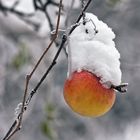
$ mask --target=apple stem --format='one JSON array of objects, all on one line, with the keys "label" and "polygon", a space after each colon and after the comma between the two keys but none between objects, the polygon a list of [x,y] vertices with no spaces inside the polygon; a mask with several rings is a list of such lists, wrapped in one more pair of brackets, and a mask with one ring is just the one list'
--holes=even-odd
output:
[{"label": "apple stem", "polygon": [[127,89],[128,83],[123,83],[117,86],[112,85],[111,88],[112,88],[122,93],[128,92],[127,91]]}]

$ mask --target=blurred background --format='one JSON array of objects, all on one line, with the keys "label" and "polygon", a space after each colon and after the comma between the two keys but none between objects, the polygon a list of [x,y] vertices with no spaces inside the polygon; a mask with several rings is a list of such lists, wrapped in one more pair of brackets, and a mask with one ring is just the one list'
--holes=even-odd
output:
[{"label": "blurred background", "polygon": [[[57,64],[49,74],[44,83],[42,84],[37,93],[33,98],[28,110],[25,114],[23,122],[23,129],[15,135],[11,140],[32,140],[36,139],[45,140],[91,140],[140,140],[140,92],[140,42],[140,0],[93,0],[90,5],[87,11],[93,13],[110,26],[116,34],[115,43],[116,41],[116,47],[119,51],[121,55],[121,68],[123,73],[122,82],[129,82],[128,91],[126,94],[117,94],[117,99],[112,109],[108,113],[101,117],[97,118],[91,118],[83,117],[73,112],[64,101],[63,96],[63,86],[67,73],[67,59],[64,51],[61,52]],[[30,73],[33,67],[44,50],[47,46],[50,40],[50,30],[54,29],[56,22],[58,11],[57,0],[56,1],[48,0],[50,2],[55,2],[47,5],[47,12],[50,18],[46,18],[45,14],[38,10],[36,11],[33,4],[33,0],[19,0],[16,5],[14,0],[0,0],[0,140],[4,135],[10,126],[15,118],[14,114],[17,104],[21,102],[23,95],[25,83],[25,78],[26,74]],[[70,0],[68,1],[64,0],[64,6],[62,15],[60,28],[65,29],[75,22],[75,20],[78,16],[81,10],[81,0]],[[42,75],[51,63],[54,56],[59,46],[54,44],[31,79],[29,90],[35,87],[35,86]],[[27,15],[31,13],[35,13],[31,16],[20,15],[12,10],[7,10],[12,8]],[[61,40],[57,39],[57,44],[59,44]],[[44,4],[47,0],[42,1]],[[47,21],[51,20],[51,24]]]}]

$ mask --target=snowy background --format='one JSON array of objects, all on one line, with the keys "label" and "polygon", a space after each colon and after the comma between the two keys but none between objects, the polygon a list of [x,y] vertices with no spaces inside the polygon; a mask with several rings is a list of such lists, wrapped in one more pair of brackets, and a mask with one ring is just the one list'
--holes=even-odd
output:
[{"label": "snowy background", "polygon": [[[140,75],[139,77],[140,69],[140,31],[140,9],[139,11],[140,0],[93,0],[89,7],[88,11],[93,13],[109,25],[113,29],[116,34],[116,46],[121,55],[121,67],[123,75],[123,82],[129,82],[128,93],[123,95],[117,93],[117,99],[114,106],[110,112],[99,118],[88,118],[82,117],[72,112],[63,99],[63,85],[67,72],[67,60],[63,51],[58,59],[59,61],[40,88],[37,95],[33,99],[29,109],[25,115],[22,130],[13,137],[13,140],[32,140],[36,139],[45,140],[86,140],[140,140],[140,107],[139,103],[140,99]],[[16,16],[12,14],[5,16],[0,11],[0,138],[2,138],[13,121],[14,117],[14,109],[21,100],[23,94],[25,82],[25,75],[29,73],[37,60],[49,42],[49,32],[48,23],[45,19],[44,15],[38,12],[36,16],[32,19],[42,25],[38,32],[34,31],[32,27],[26,24]],[[33,77],[30,84],[30,90],[34,87],[50,63],[57,49],[54,45],[49,52],[43,61]],[[22,0],[18,8],[16,9],[28,12],[35,12],[31,0]],[[80,11],[79,4],[79,0],[75,0],[76,4],[70,14],[69,25],[75,20]],[[57,7],[48,7],[48,11],[55,24]],[[10,6],[14,0],[1,0],[8,6]],[[66,17],[64,14],[61,24],[62,29]],[[66,9],[70,5],[68,1],[64,0]]]}]

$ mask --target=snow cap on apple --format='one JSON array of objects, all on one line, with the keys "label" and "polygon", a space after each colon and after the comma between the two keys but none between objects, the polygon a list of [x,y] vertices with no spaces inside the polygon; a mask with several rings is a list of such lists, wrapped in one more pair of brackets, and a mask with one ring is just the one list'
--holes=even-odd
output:
[{"label": "snow cap on apple", "polygon": [[105,23],[100,20],[94,15],[91,13],[85,13],[85,20],[87,21],[84,26],[84,24],[82,24],[83,20],[83,19],[80,20],[81,24],[74,30],[70,36],[69,41],[68,56],[69,54],[69,65],[68,76],[69,76],[75,71],[87,70],[88,71],[95,74],[98,77],[100,77],[100,82],[105,86],[109,88],[112,85],[118,86],[121,82],[121,76],[120,63],[119,58],[120,60],[120,55],[118,51],[115,47],[115,44],[113,40],[115,37],[115,35],[111,28]]}]

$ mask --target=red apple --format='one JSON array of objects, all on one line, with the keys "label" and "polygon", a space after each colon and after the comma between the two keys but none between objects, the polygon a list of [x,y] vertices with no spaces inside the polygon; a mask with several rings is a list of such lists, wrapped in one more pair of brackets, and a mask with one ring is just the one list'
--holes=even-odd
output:
[{"label": "red apple", "polygon": [[116,95],[114,90],[112,89],[108,89],[104,87],[103,86],[99,81],[100,80],[98,77],[91,73],[87,71],[83,71],[79,72],[75,72],[71,75],[70,79],[67,79],[64,86],[64,97],[67,103],[72,109],[74,111],[84,116],[95,117],[101,116],[102,115],[109,111],[113,105],[115,101]]}]

